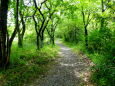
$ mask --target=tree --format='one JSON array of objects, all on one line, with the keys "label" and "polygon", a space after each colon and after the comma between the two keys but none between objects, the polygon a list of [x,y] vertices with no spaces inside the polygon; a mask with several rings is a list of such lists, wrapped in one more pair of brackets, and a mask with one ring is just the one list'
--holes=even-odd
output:
[{"label": "tree", "polygon": [[55,31],[59,22],[59,21],[58,17],[57,19],[55,18],[51,18],[51,21],[49,27],[47,28],[46,29],[50,38],[50,43],[54,45],[55,45]]},{"label": "tree", "polygon": [[[25,13],[25,11],[28,11],[27,6],[26,7],[23,0],[21,0],[20,3],[19,8],[20,6],[19,13],[18,11],[20,18],[20,22],[19,27],[20,25],[18,33],[18,45],[19,47],[23,47],[23,42],[24,36],[26,29],[26,21],[27,17],[24,15],[28,12]],[[21,28],[21,26],[22,26],[22,27]]]},{"label": "tree", "polygon": [[[83,6],[81,12],[82,13],[83,21],[84,28],[85,36],[85,45],[87,50],[88,48],[88,32],[87,28],[91,20],[90,16],[91,14],[90,10],[87,10],[87,12],[85,12]],[[87,19],[86,17],[87,15]],[[87,14],[86,15],[86,13],[87,13]]]},{"label": "tree", "polygon": [[10,60],[10,56],[11,48],[13,40],[16,35],[18,28],[17,29],[18,25],[18,13],[17,15],[18,12],[19,0],[16,1],[17,4],[16,5],[17,9],[16,7],[16,15],[17,13],[16,20],[16,26],[12,34],[11,33],[11,37],[9,39],[9,35],[7,27],[7,20],[8,6],[9,0],[4,0],[6,1],[2,0],[1,0],[0,7],[0,29],[1,27],[0,32],[0,67],[4,68],[5,66],[5,68],[9,66]]},{"label": "tree", "polygon": [[[41,5],[39,6],[38,7],[36,0],[33,0],[35,8],[35,12],[33,14],[33,18],[35,26],[35,29],[37,37],[36,36],[37,40],[37,48],[39,49],[43,47],[44,43],[44,33],[47,26],[49,22],[55,11],[56,10],[52,10],[52,8],[50,2],[48,6],[47,4],[48,2],[49,1],[45,0],[39,4]],[[37,19],[35,15],[39,15],[41,17],[38,18]],[[44,9],[45,8],[47,9]]]},{"label": "tree", "polygon": [[[84,35],[86,35],[84,36],[85,37],[85,45],[87,50],[88,49],[88,27],[92,19],[92,16],[93,14],[92,13],[94,12],[95,9],[95,7],[93,6],[93,2],[92,1],[84,1],[84,0],[81,0],[79,6],[77,7],[82,8],[80,10],[82,15],[83,27],[84,28]],[[92,6],[92,7],[91,7]],[[93,7],[93,8],[92,8]]]},{"label": "tree", "polygon": [[9,0],[1,0],[0,3],[1,1],[0,6],[0,67],[6,67],[9,63],[9,58],[10,54],[9,49],[9,38],[7,28],[7,20],[8,6]]}]

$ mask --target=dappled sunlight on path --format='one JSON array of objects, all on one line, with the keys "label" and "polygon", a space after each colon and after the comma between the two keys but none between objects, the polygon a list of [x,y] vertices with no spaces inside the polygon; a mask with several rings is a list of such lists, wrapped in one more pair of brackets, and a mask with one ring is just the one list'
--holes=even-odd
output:
[{"label": "dappled sunlight on path", "polygon": [[46,76],[41,77],[41,80],[37,79],[39,80],[37,80],[32,84],[29,86],[93,86],[91,85],[87,85],[87,84],[89,77],[89,64],[82,59],[84,58],[81,58],[74,53],[73,53],[71,49],[65,46],[58,42],[56,44],[61,47],[60,48],[59,54],[61,58],[58,58],[56,61],[57,64],[53,66],[54,67],[50,70],[49,71]]}]

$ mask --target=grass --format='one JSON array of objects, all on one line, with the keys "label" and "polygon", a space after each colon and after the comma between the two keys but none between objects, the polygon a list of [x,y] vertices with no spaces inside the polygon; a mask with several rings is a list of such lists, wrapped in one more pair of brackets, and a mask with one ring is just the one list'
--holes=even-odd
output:
[{"label": "grass", "polygon": [[58,56],[57,54],[59,47],[55,46],[48,45],[44,47],[44,48],[40,50],[36,50],[36,48],[35,44],[28,43],[24,44],[24,47],[22,48],[18,48],[16,43],[14,43],[12,48],[11,59],[10,58],[11,63],[10,67],[6,70],[0,70],[0,86],[21,86],[25,83],[27,83],[31,82],[37,78],[41,75],[46,73],[51,67],[54,63],[54,58],[55,60]]}]

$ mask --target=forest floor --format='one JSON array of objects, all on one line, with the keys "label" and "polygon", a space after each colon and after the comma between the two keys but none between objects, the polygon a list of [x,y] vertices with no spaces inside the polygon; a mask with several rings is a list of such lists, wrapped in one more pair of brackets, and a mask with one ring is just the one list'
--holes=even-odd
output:
[{"label": "forest floor", "polygon": [[55,61],[56,63],[55,65],[51,65],[52,67],[45,75],[41,76],[41,78],[34,81],[31,84],[27,85],[23,85],[26,86],[93,86],[90,82],[89,78],[90,76],[90,66],[91,68],[90,63],[91,63],[89,59],[84,55],[85,56],[75,55],[77,54],[73,52],[71,48],[66,47],[66,46],[59,42],[55,43],[59,46],[60,46],[60,49],[59,54],[60,58],[59,58]]}]

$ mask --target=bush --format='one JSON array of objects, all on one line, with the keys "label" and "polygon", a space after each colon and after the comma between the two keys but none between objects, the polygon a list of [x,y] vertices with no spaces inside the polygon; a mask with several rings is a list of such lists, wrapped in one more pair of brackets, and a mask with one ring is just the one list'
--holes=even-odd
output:
[{"label": "bush", "polygon": [[109,29],[108,28],[104,28],[104,30],[102,31],[97,30],[97,29],[92,31],[89,36],[89,47],[88,45],[90,52],[94,52],[92,53],[96,52],[102,54],[108,54],[110,56],[114,57],[115,55],[114,50],[115,52],[115,47],[114,42],[115,44],[115,38],[113,34],[115,32],[113,32]]},{"label": "bush", "polygon": [[67,31],[64,32],[64,36],[63,36],[65,41],[69,42],[73,42],[77,43],[82,40],[82,34],[81,36],[82,31],[76,24],[75,22],[70,22],[66,25],[65,30]]},{"label": "bush", "polygon": [[92,79],[94,83],[95,81],[98,85],[99,86],[114,86],[115,84],[115,67],[110,63],[107,65],[103,63],[104,64],[94,66],[92,69],[93,70]]},{"label": "bush", "polygon": [[115,86],[115,61],[114,63],[115,57],[114,59],[115,55],[115,44],[114,46],[115,40],[115,36],[114,34],[115,32],[110,30],[111,29],[105,28],[104,27],[102,31],[101,29],[101,31],[97,29],[92,31],[89,36],[89,52],[92,53],[94,53],[90,55],[90,56],[92,60],[95,64],[95,66],[93,66],[92,70],[93,72],[92,77],[92,81],[96,83],[97,83],[98,86]]},{"label": "bush", "polygon": [[36,48],[34,44],[32,43],[27,43],[29,42],[25,43],[23,48],[18,48],[17,43],[13,43],[13,45],[12,49],[10,62],[11,64],[7,70],[0,70],[0,86],[23,86],[25,82],[26,83],[27,83],[31,82],[37,78],[41,75],[45,74],[52,66],[54,63],[54,61],[52,61],[58,57],[57,55],[58,51],[59,48],[56,46],[50,46],[52,45],[45,46],[40,50],[36,50]]}]

